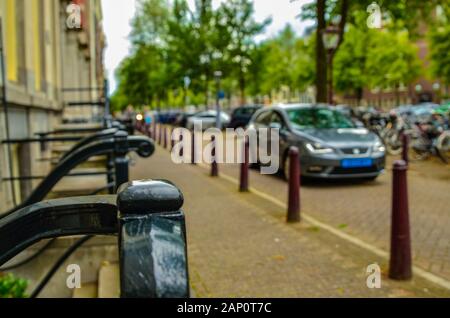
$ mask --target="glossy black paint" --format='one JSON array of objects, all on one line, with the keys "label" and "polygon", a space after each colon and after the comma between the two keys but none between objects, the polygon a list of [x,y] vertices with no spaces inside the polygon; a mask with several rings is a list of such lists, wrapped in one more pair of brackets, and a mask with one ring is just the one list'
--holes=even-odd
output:
[{"label": "glossy black paint", "polygon": [[73,235],[92,234],[99,234],[104,235],[117,233],[118,224],[117,217],[117,208],[115,202],[116,196],[111,196],[89,196],[60,199],[37,203],[17,211],[1,219],[0,220],[0,266],[25,249],[33,244],[38,242],[43,239],[53,238]]},{"label": "glossy black paint", "polygon": [[143,180],[128,183],[121,187],[118,195],[81,197],[60,199],[37,203],[8,215],[0,220],[0,266],[29,246],[43,239],[53,238],[70,235],[112,235],[119,234],[121,297],[132,298],[161,298],[165,297],[176,298],[189,297],[189,285],[185,218],[183,212],[179,210],[183,202],[181,193],[173,184],[163,181]]},{"label": "glossy black paint", "polygon": [[189,288],[186,235],[185,218],[183,212],[179,210],[183,203],[183,197],[180,191],[172,184],[166,181],[149,180],[131,182],[121,187],[118,194],[117,203],[119,208],[120,228],[119,241],[120,247],[121,297],[128,298],[184,298],[189,297]]},{"label": "glossy black paint", "polygon": [[182,193],[177,187],[170,182],[165,180],[143,180],[141,181],[132,181],[121,186],[118,191],[118,207],[122,213],[145,214],[172,211],[177,211],[182,207],[184,200]]}]

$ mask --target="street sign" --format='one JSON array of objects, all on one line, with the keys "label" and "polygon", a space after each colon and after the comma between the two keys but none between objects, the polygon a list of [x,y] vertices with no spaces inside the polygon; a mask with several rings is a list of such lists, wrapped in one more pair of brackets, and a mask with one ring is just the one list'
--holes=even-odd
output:
[{"label": "street sign", "polygon": [[221,92],[220,90],[217,94],[219,100],[221,100],[225,98],[225,92],[221,90]]}]

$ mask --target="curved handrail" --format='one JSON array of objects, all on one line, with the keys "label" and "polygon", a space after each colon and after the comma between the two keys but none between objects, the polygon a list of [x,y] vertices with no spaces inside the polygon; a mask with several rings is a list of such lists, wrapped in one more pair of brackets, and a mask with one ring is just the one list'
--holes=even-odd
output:
[{"label": "curved handrail", "polygon": [[109,138],[113,137],[114,135],[118,130],[118,128],[111,128],[109,129],[103,130],[95,133],[86,137],[85,137],[78,142],[67,152],[62,156],[60,160],[65,158],[71,154],[72,153],[88,144],[98,140]]},{"label": "curved handrail", "polygon": [[[152,155],[154,151],[154,144],[148,137],[140,136],[130,136],[124,135],[119,131],[116,135],[120,134],[119,138],[112,138],[95,142],[87,145],[75,151],[61,161],[33,191],[24,202],[4,214],[0,219],[8,215],[13,212],[32,204],[42,201],[51,190],[57,182],[61,180],[66,175],[74,168],[91,157],[100,155],[113,154],[120,151],[126,154],[131,151],[135,151],[142,157],[148,157]],[[122,149],[118,149],[118,139],[126,138],[122,142],[124,144]]]},{"label": "curved handrail", "polygon": [[0,220],[0,266],[34,243],[44,239],[75,235],[112,235],[119,234],[120,278],[121,297],[158,298],[170,297],[174,298],[189,297],[189,285],[185,217],[181,209],[184,200],[181,191],[172,183],[162,180],[144,180],[130,182],[121,186],[117,195],[75,197],[41,202],[22,209]]},{"label": "curved handrail", "polygon": [[116,195],[106,195],[104,196],[93,196],[77,197],[53,200],[37,203],[17,211],[1,219],[0,220],[0,265],[2,265],[28,247],[38,242],[43,239],[60,237],[74,235],[91,234],[102,235],[116,234],[118,231]]}]

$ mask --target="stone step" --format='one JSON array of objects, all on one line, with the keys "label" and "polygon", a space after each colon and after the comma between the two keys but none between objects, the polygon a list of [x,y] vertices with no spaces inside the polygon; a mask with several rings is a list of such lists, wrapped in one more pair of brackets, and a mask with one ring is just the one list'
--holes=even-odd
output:
[{"label": "stone step", "polygon": [[86,195],[106,186],[106,175],[94,175],[92,176],[84,176],[66,177],[59,181],[48,196],[48,198],[58,198],[71,196],[75,196]]},{"label": "stone step", "polygon": [[98,298],[98,283],[96,282],[91,282],[93,283],[88,283],[82,284],[81,288],[77,289],[76,290],[75,288],[73,293],[72,298]]},{"label": "stone step", "polygon": [[113,262],[104,262],[101,267],[99,271],[98,288],[98,298],[120,298],[120,274],[119,263]]}]

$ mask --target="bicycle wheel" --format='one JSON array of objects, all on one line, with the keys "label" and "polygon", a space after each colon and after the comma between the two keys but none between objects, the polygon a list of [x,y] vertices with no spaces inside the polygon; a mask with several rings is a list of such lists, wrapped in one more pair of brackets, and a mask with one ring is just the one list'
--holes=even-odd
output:
[{"label": "bicycle wheel", "polygon": [[450,131],[445,131],[445,132],[441,134],[438,138],[436,145],[437,152],[439,156],[444,163],[450,163]]},{"label": "bicycle wheel", "polygon": [[402,150],[402,143],[399,132],[393,129],[392,129],[388,131],[387,131],[384,137],[384,142],[386,146],[387,150],[390,155],[397,155],[401,154]]}]

